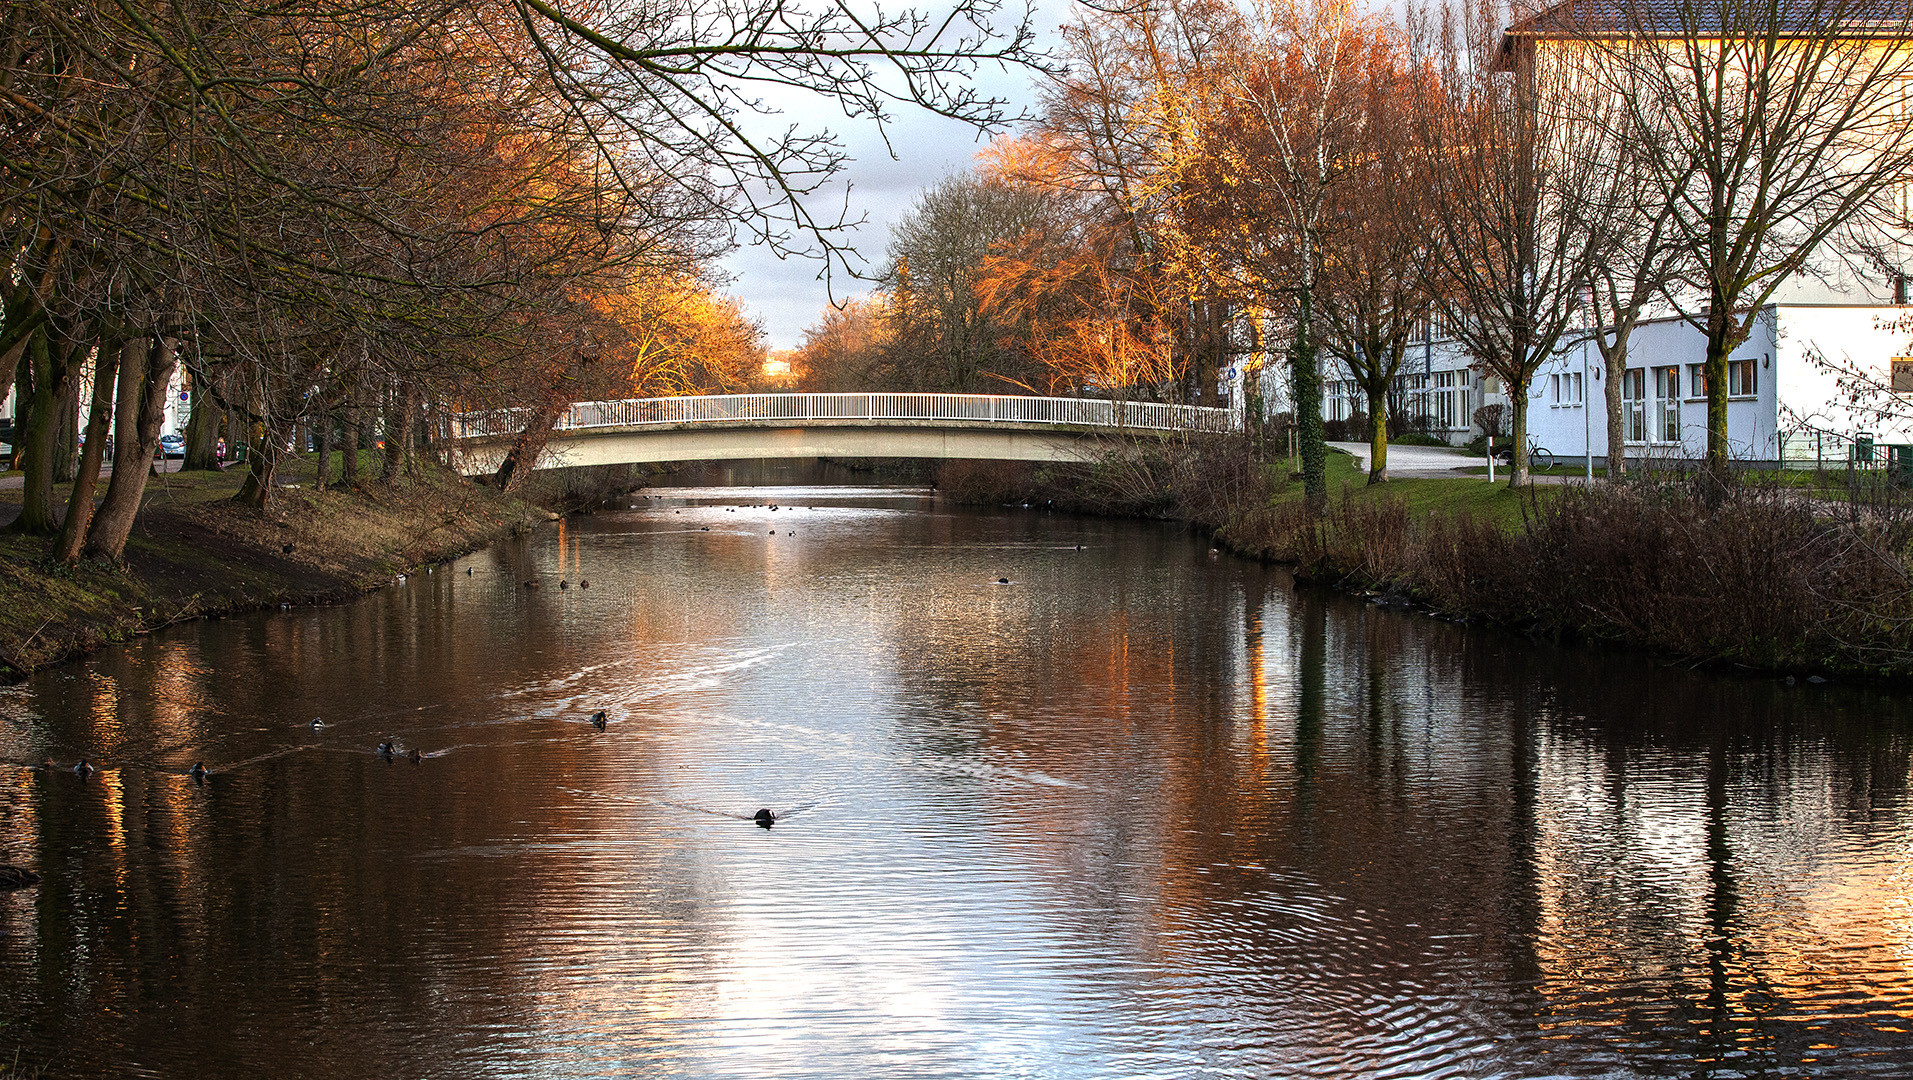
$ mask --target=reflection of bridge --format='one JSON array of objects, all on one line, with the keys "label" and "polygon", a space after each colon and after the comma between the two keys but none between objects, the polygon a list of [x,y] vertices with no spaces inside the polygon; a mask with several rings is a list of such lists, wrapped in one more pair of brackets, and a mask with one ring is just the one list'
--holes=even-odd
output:
[{"label": "reflection of bridge", "polygon": [[[840,394],[772,394],[640,399],[572,404],[560,418],[537,466],[542,467],[692,460],[822,457],[958,458],[1084,462],[1097,456],[1099,442],[1112,436],[1159,436],[1170,433],[1223,431],[1231,427],[1228,409],[1090,399],[911,393],[848,393]],[[495,468],[530,418],[529,410],[504,410],[456,417],[453,432],[463,446],[463,471],[474,474]]]}]

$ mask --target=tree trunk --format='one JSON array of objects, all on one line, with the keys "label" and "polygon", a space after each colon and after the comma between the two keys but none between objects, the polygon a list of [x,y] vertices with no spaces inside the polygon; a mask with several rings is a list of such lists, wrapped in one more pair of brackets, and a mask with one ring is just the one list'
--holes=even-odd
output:
[{"label": "tree trunk", "polygon": [[284,442],[280,432],[269,428],[263,421],[256,421],[252,429],[252,442],[247,457],[247,474],[233,501],[264,511],[268,508],[281,446]]},{"label": "tree trunk", "polygon": [[80,446],[78,424],[81,383],[77,370],[72,378],[67,379],[56,409],[55,445],[53,479],[56,484],[72,482],[79,470]]},{"label": "tree trunk", "polygon": [[84,551],[87,556],[119,563],[138,512],[165,413],[166,398],[177,363],[176,341],[169,338],[142,337],[131,351],[123,352],[119,377],[114,468],[105,498],[92,521]]},{"label": "tree trunk", "polygon": [[31,337],[19,368],[15,389],[16,414],[15,465],[24,472],[22,510],[8,530],[32,535],[50,535],[58,529],[52,493],[53,483],[52,472],[55,443],[56,396],[45,391],[53,376],[51,355],[54,348],[47,333],[39,332]]},{"label": "tree trunk", "polygon": [[32,535],[54,535],[59,528],[53,492],[60,448],[59,426],[68,416],[64,401],[90,350],[90,343],[75,342],[51,325],[31,338],[22,369],[28,392],[15,400],[21,403],[21,425],[15,434],[20,444],[19,463],[24,473],[22,511],[10,529]]},{"label": "tree trunk", "polygon": [[314,429],[316,438],[315,489],[323,492],[328,486],[330,474],[330,458],[333,441],[333,428],[331,411],[321,399],[318,403]]},{"label": "tree trunk", "polygon": [[1735,333],[1736,321],[1717,307],[1709,314],[1704,369],[1707,410],[1707,438],[1705,466],[1716,483],[1724,485],[1729,479],[1729,453],[1727,415],[1727,371],[1728,357],[1744,336]]},{"label": "tree trunk", "polygon": [[98,347],[85,445],[64,519],[55,547],[54,557],[57,562],[70,566],[78,562],[89,527],[95,512],[94,501],[109,436],[113,427],[115,390],[123,345],[103,340]]},{"label": "tree trunk", "polygon": [[419,434],[420,402],[415,383],[408,381],[403,384],[400,399],[402,413],[401,428],[402,458],[406,475],[416,478],[420,472],[418,446]]},{"label": "tree trunk", "polygon": [[343,487],[355,487],[359,484],[360,468],[359,452],[362,433],[359,418],[361,414],[355,395],[347,397],[342,426],[344,438],[342,449],[340,482]]},{"label": "tree trunk", "polygon": [[[501,492],[510,492],[521,477],[535,466],[535,462],[548,440],[550,432],[565,407],[564,403],[553,403],[540,407],[532,416],[526,427],[515,440],[493,477],[493,483]],[[1122,408],[1119,404],[1118,411],[1120,416]]]},{"label": "tree trunk", "polygon": [[1387,457],[1389,444],[1387,431],[1388,415],[1386,383],[1373,381],[1365,387],[1371,424],[1368,484],[1387,483]]},{"label": "tree trunk", "polygon": [[1304,484],[1305,502],[1311,514],[1319,515],[1327,509],[1326,452],[1322,414],[1322,381],[1318,358],[1318,348],[1312,336],[1312,298],[1306,285],[1299,294],[1295,341],[1291,351],[1291,376],[1293,405]]},{"label": "tree trunk", "polygon": [[1627,347],[1625,341],[1617,341],[1604,358],[1606,383],[1605,394],[1607,441],[1606,461],[1607,479],[1612,482],[1624,479],[1627,471],[1624,408],[1624,386],[1627,356]]},{"label": "tree trunk", "polygon": [[381,483],[390,484],[395,482],[404,462],[404,443],[409,434],[409,424],[403,414],[402,396],[393,392],[387,396],[383,427],[384,434],[383,459],[380,478]]},{"label": "tree trunk", "polygon": [[201,374],[195,373],[192,379],[190,414],[184,433],[185,447],[181,470],[217,471],[219,465],[217,450],[220,422],[220,411]]},{"label": "tree trunk", "polygon": [[1509,486],[1516,489],[1530,483],[1530,467],[1527,435],[1530,376],[1517,383],[1504,381],[1508,388],[1512,421],[1512,452]]}]

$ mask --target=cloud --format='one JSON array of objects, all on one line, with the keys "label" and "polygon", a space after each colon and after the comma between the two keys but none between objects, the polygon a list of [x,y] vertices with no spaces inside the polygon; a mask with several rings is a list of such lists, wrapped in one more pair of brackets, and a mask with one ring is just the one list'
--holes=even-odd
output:
[{"label": "cloud", "polygon": [[[851,220],[862,218],[865,223],[845,238],[860,254],[865,272],[873,272],[881,264],[890,226],[906,212],[922,189],[948,175],[967,169],[990,136],[969,125],[901,105],[884,133],[868,118],[845,118],[835,104],[819,97],[792,97],[773,103],[780,111],[752,126],[796,124],[806,130],[831,129],[839,135],[851,160],[837,177],[804,200],[820,217],[835,220],[842,207]],[[824,265],[818,260],[791,258],[780,260],[761,244],[742,247],[722,264],[733,279],[730,288],[763,326],[774,349],[800,345],[804,329],[817,321],[827,304],[867,291],[869,284],[837,270],[828,281],[820,277]],[[1010,114],[1028,109],[1036,98],[1033,72],[1018,70],[979,72],[978,89],[1007,99]],[[1043,0],[1034,19],[1041,42],[1053,49],[1059,39],[1054,31],[1074,4],[1067,0]]]},{"label": "cloud", "polygon": [[[867,124],[845,134],[852,160],[835,180],[805,200],[822,216],[833,218],[847,204],[847,217],[865,222],[845,237],[862,258],[862,272],[875,272],[881,265],[891,225],[908,211],[922,189],[943,177],[967,169],[987,138],[969,125],[931,115],[902,118],[889,131],[894,160],[873,127]],[[722,264],[733,280],[729,290],[743,299],[752,316],[762,323],[773,348],[793,347],[800,343],[804,329],[816,321],[827,304],[865,291],[869,284],[835,268],[828,281],[821,277],[825,267],[819,259],[778,258],[763,244],[741,247]]]}]

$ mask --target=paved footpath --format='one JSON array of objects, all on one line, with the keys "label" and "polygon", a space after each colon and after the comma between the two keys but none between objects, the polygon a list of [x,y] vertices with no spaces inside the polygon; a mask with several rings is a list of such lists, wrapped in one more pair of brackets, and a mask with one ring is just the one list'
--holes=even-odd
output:
[{"label": "paved footpath", "polygon": [[[1485,465],[1485,459],[1468,453],[1464,450],[1421,446],[1404,446],[1391,444],[1388,448],[1388,467],[1390,475],[1399,477],[1418,476],[1461,476],[1455,470],[1468,467]],[[1329,446],[1349,453],[1358,459],[1358,468],[1366,470],[1371,446],[1365,442],[1329,442]]]},{"label": "paved footpath", "polygon": [[[1388,468],[1391,478],[1432,477],[1488,479],[1484,473],[1465,473],[1457,470],[1485,467],[1485,459],[1458,448],[1449,448],[1397,445],[1388,446]],[[1365,470],[1370,451],[1369,443],[1365,442],[1329,442],[1328,446],[1348,452],[1357,459],[1358,467]],[[1582,476],[1577,472],[1570,475],[1537,475],[1531,477],[1532,482],[1540,484],[1564,484],[1582,482]],[[1506,483],[1507,467],[1497,463],[1495,471],[1496,481]]]},{"label": "paved footpath", "polygon": [[[11,489],[22,489],[24,485],[24,476],[16,476],[0,477],[0,490]],[[180,471],[183,464],[183,459],[174,458],[165,460],[161,465],[161,472],[172,473]],[[109,478],[112,472],[111,462],[102,462],[101,479]],[[101,495],[105,494],[102,488]]]}]

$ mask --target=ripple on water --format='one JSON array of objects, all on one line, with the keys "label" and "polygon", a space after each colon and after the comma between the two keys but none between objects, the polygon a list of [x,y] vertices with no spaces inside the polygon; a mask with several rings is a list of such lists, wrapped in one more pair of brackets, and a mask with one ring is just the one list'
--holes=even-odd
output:
[{"label": "ripple on water", "polygon": [[[38,867],[43,885],[0,900],[0,1037],[70,1076],[1125,1076],[1900,1076],[1913,1053],[1913,846],[1903,809],[1911,743],[1905,704],[1850,687],[1801,698],[1777,687],[1531,644],[1317,596],[1154,525],[942,506],[917,489],[854,493],[795,484],[747,493],[693,486],[470,557],[470,569],[333,609],[184,626],[0,692],[0,748],[14,762],[85,755],[108,766],[91,780],[15,767],[0,792],[0,861]],[[737,523],[773,517],[823,541],[785,545]],[[418,766],[369,752],[383,738],[429,753]],[[590,591],[521,588],[534,577],[592,580]],[[180,775],[196,759],[215,769],[203,787]]]}]

